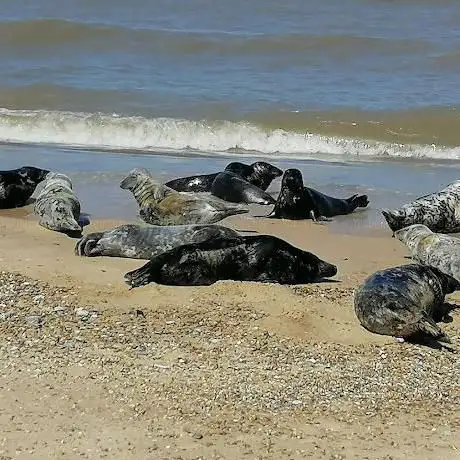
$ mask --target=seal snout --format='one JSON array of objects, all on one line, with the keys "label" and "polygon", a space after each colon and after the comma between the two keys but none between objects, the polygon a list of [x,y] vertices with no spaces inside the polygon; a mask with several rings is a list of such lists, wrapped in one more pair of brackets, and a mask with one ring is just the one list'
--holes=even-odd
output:
[{"label": "seal snout", "polygon": [[324,261],[320,261],[318,265],[318,274],[320,278],[327,278],[335,276],[337,273],[337,266],[334,265]]}]

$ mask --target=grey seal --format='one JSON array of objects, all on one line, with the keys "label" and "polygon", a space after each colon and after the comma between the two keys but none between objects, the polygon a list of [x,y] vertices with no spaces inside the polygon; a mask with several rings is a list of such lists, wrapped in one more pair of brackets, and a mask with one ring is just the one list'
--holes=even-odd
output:
[{"label": "grey seal", "polygon": [[43,187],[37,196],[34,206],[35,213],[40,217],[39,224],[47,229],[70,234],[77,234],[81,232],[82,226],[79,221],[80,219],[80,203],[72,188],[72,183],[69,177],[63,174],[51,172],[47,174]]},{"label": "grey seal", "polygon": [[0,171],[0,209],[15,208],[25,206],[35,190],[38,184],[44,180],[46,176],[50,171],[30,166],[24,166],[17,169]]},{"label": "grey seal", "polygon": [[388,225],[393,232],[414,224],[421,224],[425,225],[434,232],[445,233],[456,233],[460,231],[460,180],[451,183],[442,190],[420,197],[413,201],[393,210],[385,209],[381,211]]},{"label": "grey seal", "polygon": [[344,215],[352,213],[358,207],[366,207],[369,203],[367,195],[354,195],[346,199],[342,199],[331,197],[311,188],[304,186],[302,175],[298,169],[287,169],[284,174],[282,180],[281,190],[272,213],[266,217],[296,220],[310,218],[314,221],[321,220],[328,220],[327,218],[339,215]]},{"label": "grey seal", "polygon": [[[226,166],[225,171],[232,172],[253,185],[265,191],[274,179],[282,175],[282,170],[266,162],[261,161],[248,165],[238,162],[232,162]],[[198,175],[175,179],[165,183],[165,185],[177,191],[184,192],[209,192],[213,183],[219,172],[210,174]]]},{"label": "grey seal", "polygon": [[226,171],[217,175],[211,186],[211,194],[226,201],[237,203],[245,203],[247,204],[254,203],[262,205],[268,205],[273,204],[276,202],[274,198],[263,190],[240,177],[234,173]]},{"label": "grey seal", "polygon": [[197,243],[210,240],[214,238],[236,238],[240,235],[236,231],[226,227],[217,225],[191,225],[169,226],[143,226],[132,224],[126,224],[107,231],[87,234],[77,242],[75,249],[76,255],[89,257],[102,256],[121,257],[137,259],[150,259],[162,253],[184,244]]},{"label": "grey seal", "polygon": [[132,191],[140,209],[140,216],[145,222],[156,225],[210,224],[215,223],[229,216],[248,212],[247,208],[231,204],[212,196],[203,197],[188,193],[178,192],[155,181],[146,169],[133,169],[120,183],[120,188]]},{"label": "grey seal", "polygon": [[355,313],[363,327],[373,333],[392,336],[410,341],[423,342],[437,341],[450,343],[450,340],[435,322],[445,316],[446,311],[444,304],[445,295],[451,293],[459,288],[458,282],[451,277],[432,267],[426,265],[410,264],[381,270],[368,277],[355,293],[354,302]]},{"label": "grey seal", "polygon": [[433,232],[426,226],[421,224],[415,224],[397,231],[395,233],[396,238],[406,245],[410,253],[413,260],[419,263],[429,265],[438,269],[444,273],[451,276],[460,282],[460,239],[452,236]]},{"label": "grey seal", "polygon": [[300,249],[276,237],[267,235],[241,236],[237,239],[217,238],[209,241],[181,246],[155,257],[142,267],[125,275],[126,282],[132,287],[137,287],[153,282],[160,284],[186,286],[210,285],[219,280],[274,282],[282,284],[300,284],[313,282],[325,278],[335,276],[337,272],[336,266],[322,260],[312,253]]}]

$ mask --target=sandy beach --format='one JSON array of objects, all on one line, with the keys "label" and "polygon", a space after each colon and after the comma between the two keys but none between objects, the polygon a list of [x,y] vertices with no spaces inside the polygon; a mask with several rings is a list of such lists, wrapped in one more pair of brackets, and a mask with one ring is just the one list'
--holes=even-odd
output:
[{"label": "sandy beach", "polygon": [[[416,345],[395,343],[392,339],[367,333],[359,324],[353,312],[353,291],[367,275],[378,269],[407,262],[405,248],[386,231],[375,235],[349,235],[332,232],[328,227],[306,222],[288,222],[236,217],[223,222],[233,228],[277,235],[338,266],[338,275],[330,282],[292,287],[257,283],[219,282],[209,287],[174,287],[151,285],[129,291],[122,274],[142,265],[143,261],[109,258],[79,258],[73,253],[76,240],[41,228],[26,208],[0,213],[0,354],[1,358],[0,459],[299,459],[460,459],[459,429],[460,419],[459,354]],[[442,325],[458,347],[460,336],[460,314],[453,312],[453,321]],[[84,232],[112,228],[121,222],[95,220]],[[460,303],[459,293],[448,299]]]}]

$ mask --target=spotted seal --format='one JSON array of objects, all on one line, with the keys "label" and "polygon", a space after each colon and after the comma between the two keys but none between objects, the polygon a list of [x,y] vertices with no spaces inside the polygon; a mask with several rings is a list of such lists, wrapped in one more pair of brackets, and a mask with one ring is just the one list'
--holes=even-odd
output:
[{"label": "spotted seal", "polygon": [[121,257],[137,259],[150,259],[162,253],[181,245],[208,241],[214,238],[238,238],[238,233],[234,230],[220,225],[191,225],[169,226],[143,226],[132,224],[127,224],[102,232],[97,232],[86,235],[78,241],[75,247],[76,255],[89,257],[102,256]]},{"label": "spotted seal", "polygon": [[460,239],[452,236],[433,232],[426,226],[421,224],[416,224],[404,228],[395,232],[396,238],[406,245],[410,253],[413,260],[419,263],[429,265],[438,269],[444,273],[451,276],[460,282]]},{"label": "spotted seal", "polygon": [[[232,162],[226,166],[225,171],[234,173],[253,185],[265,191],[274,179],[282,175],[282,170],[266,162],[261,161],[248,165],[238,162]],[[177,191],[184,192],[209,192],[214,181],[219,173],[211,173],[213,174],[198,175],[175,179],[165,183],[165,185]]]},{"label": "spotted seal", "polygon": [[328,220],[327,218],[339,215],[351,214],[357,207],[366,207],[369,203],[366,195],[355,195],[346,199],[340,199],[328,196],[316,190],[304,186],[301,172],[297,169],[287,169],[284,174],[282,180],[281,190],[272,213],[266,217],[296,220],[310,218],[314,221]]},{"label": "spotted seal", "polygon": [[274,282],[282,284],[300,284],[313,282],[323,278],[335,276],[337,272],[337,267],[322,260],[312,253],[301,250],[276,237],[267,235],[241,236],[237,239],[219,238],[204,242],[181,246],[157,256],[142,267],[125,275],[125,281],[132,287],[138,287],[153,282],[160,284],[188,286],[195,285],[210,285],[219,280]]},{"label": "spotted seal", "polygon": [[443,273],[436,268],[425,265],[410,264],[381,270],[368,277],[355,293],[354,302],[355,313],[363,327],[373,333],[392,336],[413,341],[428,341],[432,340],[449,343],[450,340],[435,321],[442,319],[446,312],[444,305],[444,296],[459,288],[458,282],[451,277]]},{"label": "spotted seal", "polygon": [[199,196],[189,193],[178,192],[164,185],[158,184],[146,169],[133,169],[120,183],[120,188],[132,191],[140,209],[140,216],[145,222],[156,225],[210,224],[215,223],[229,216],[248,212],[247,208],[231,204],[212,196]]},{"label": "spotted seal", "polygon": [[460,232],[460,179],[451,183],[442,190],[420,197],[413,201],[393,210],[385,209],[381,211],[388,225],[393,232],[414,224],[421,224],[425,225],[434,232],[445,233],[455,233]]},{"label": "spotted seal", "polygon": [[43,169],[30,166],[24,166],[17,169],[0,171],[0,209],[15,208],[25,206],[35,190],[38,184],[44,180],[46,176],[50,171]]},{"label": "spotted seal", "polygon": [[34,206],[35,213],[40,217],[39,224],[45,228],[59,232],[73,234],[77,234],[81,232],[82,228],[80,221],[80,203],[72,188],[72,183],[69,177],[60,173],[51,172],[47,174],[42,190],[37,196]]},{"label": "spotted seal", "polygon": [[237,203],[245,203],[247,204],[254,203],[262,205],[268,205],[273,204],[276,202],[274,198],[263,190],[256,186],[248,182],[239,176],[231,172],[225,171],[217,175],[211,186],[211,194],[226,201]]}]

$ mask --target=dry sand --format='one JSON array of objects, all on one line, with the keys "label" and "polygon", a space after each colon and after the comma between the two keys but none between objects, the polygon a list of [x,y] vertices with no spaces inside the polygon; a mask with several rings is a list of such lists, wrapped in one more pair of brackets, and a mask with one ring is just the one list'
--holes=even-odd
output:
[{"label": "dry sand", "polygon": [[[237,229],[254,230],[279,236],[338,266],[337,281],[296,287],[220,281],[211,287],[172,287],[151,285],[129,291],[122,274],[142,265],[143,261],[108,258],[78,258],[73,252],[76,240],[41,228],[25,209],[0,213],[0,357],[1,361],[0,460],[13,459],[331,459],[460,459],[460,367],[458,354],[410,344],[397,344],[390,338],[370,334],[360,326],[353,312],[353,291],[367,275],[378,269],[408,262],[404,246],[385,232],[375,236],[338,234],[313,223],[231,218],[224,223]],[[453,322],[442,325],[458,347],[460,343],[460,314],[453,312]],[[84,232],[110,228],[120,222],[93,222]],[[459,293],[449,299],[460,304]]]}]

